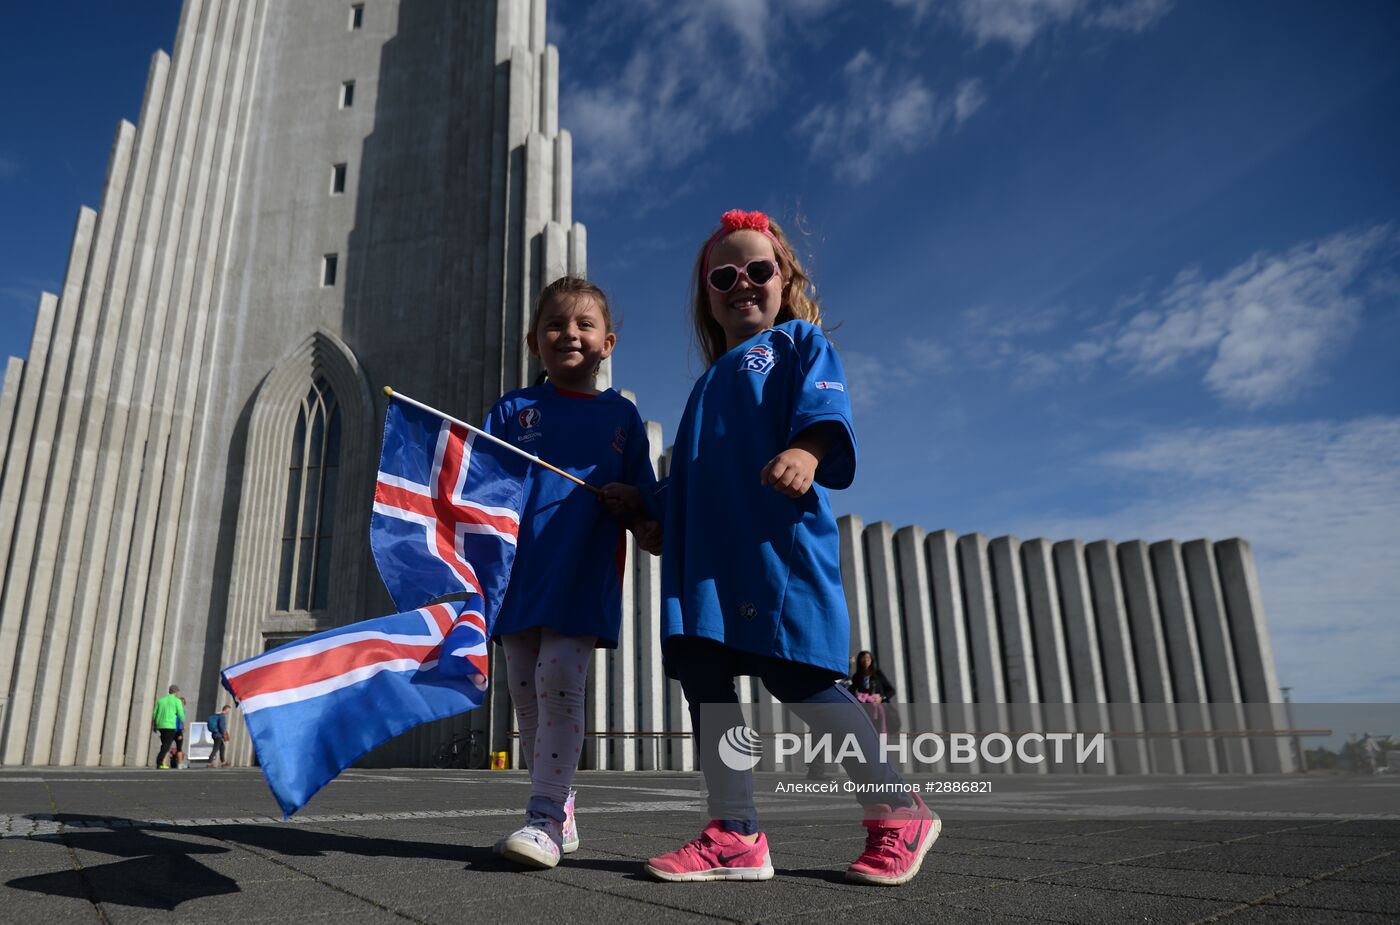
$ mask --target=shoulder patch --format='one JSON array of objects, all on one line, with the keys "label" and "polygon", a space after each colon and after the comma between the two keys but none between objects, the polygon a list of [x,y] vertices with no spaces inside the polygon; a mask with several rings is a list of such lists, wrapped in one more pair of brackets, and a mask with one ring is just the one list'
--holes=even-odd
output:
[{"label": "shoulder patch", "polygon": [[830,381],[820,380],[815,383],[815,388],[822,390],[829,390],[846,391],[845,384],[838,381]]},{"label": "shoulder patch", "polygon": [[740,370],[766,375],[774,366],[776,362],[776,357],[772,348],[765,344],[757,344],[749,349],[742,357],[740,365]]}]

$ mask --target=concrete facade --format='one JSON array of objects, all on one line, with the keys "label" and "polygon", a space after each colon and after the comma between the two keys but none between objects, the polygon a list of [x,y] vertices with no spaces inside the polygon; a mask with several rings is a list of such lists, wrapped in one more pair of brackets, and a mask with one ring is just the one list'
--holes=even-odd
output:
[{"label": "concrete facade", "polygon": [[[501,392],[524,385],[536,374],[524,345],[533,294],[562,273],[586,273],[586,231],[572,219],[571,138],[558,124],[559,52],[545,42],[545,0],[298,0],[186,0],[173,53],[153,55],[139,120],[117,126],[100,207],[79,211],[61,293],[42,296],[27,361],[9,360],[0,390],[0,764],[143,765],[154,756],[149,708],[172,680],[183,686],[194,719],[216,709],[218,669],[294,637],[392,611],[368,552],[369,502],[385,384],[477,422]],[[1158,544],[1030,540],[871,524],[849,515],[839,523],[853,650],[872,649],[904,700],[937,705],[933,721],[964,729],[1039,722],[1071,728],[1136,727],[1149,717],[1186,730],[1278,723],[1267,705],[1280,699],[1252,558],[1243,540]],[[586,712],[590,730],[585,766],[612,769],[690,769],[695,764],[684,697],[660,672],[658,560],[631,554],[619,648],[596,653]],[[1128,773],[1283,770],[1290,760],[1285,741],[1126,739],[1113,741],[1111,770]],[[510,704],[501,684],[480,711],[410,732],[367,758],[369,764],[424,764],[442,739],[471,725],[487,733],[492,749],[512,749]],[[783,717],[761,684],[739,681],[761,731],[778,731]],[[648,425],[658,474],[668,465],[659,426]],[[232,760],[251,760],[247,736],[234,735]]]}]

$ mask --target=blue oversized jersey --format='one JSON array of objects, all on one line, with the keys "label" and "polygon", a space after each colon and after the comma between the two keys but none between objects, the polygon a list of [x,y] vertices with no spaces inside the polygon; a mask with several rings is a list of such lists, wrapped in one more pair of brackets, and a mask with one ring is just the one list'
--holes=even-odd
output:
[{"label": "blue oversized jersey", "polygon": [[[692,391],[675,442],[665,500],[662,638],[679,635],[706,637],[744,651],[810,664],[844,675],[848,669],[850,623],[840,576],[838,533],[826,490],[846,488],[855,477],[856,451],[846,380],[838,355],[819,327],[792,320],[757,335],[725,353],[705,372]],[[802,431],[821,422],[833,422],[841,435],[820,461],[814,486],[801,498],[791,499],[760,483],[761,470]]]},{"label": "blue oversized jersey", "polygon": [[[510,583],[492,633],[498,636],[544,626],[565,634],[598,636],[600,646],[616,647],[621,619],[621,583],[625,565],[625,530],[594,494],[555,473],[533,464],[526,479],[521,525]],[[611,389],[594,396],[561,390],[547,383],[505,394],[489,412],[485,430],[600,488],[613,481],[631,484],[650,494],[655,484],[645,427],[633,403]]]}]

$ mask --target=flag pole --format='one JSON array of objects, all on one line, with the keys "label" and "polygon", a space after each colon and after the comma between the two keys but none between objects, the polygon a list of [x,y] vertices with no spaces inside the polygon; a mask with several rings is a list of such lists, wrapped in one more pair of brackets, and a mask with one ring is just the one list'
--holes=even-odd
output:
[{"label": "flag pole", "polygon": [[384,386],[383,391],[387,396],[436,415],[452,423],[465,428],[472,432],[569,480],[574,482],[601,497],[601,491],[577,477],[521,449],[482,430],[432,407],[396,391],[391,386]]}]

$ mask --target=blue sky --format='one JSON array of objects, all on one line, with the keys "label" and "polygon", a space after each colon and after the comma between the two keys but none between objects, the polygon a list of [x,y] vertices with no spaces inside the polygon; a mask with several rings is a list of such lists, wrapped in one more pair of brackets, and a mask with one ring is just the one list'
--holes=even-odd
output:
[{"label": "blue sky", "polygon": [[[833,499],[837,510],[891,523],[1029,537],[1143,539],[1245,536],[1254,543],[1280,676],[1300,700],[1400,700],[1400,381],[1394,357],[1400,334],[1400,11],[1390,2],[1226,4],[1164,0],[868,0],[554,2],[549,35],[562,51],[561,123],[575,134],[575,217],[589,226],[590,274],[611,294],[623,319],[614,377],[671,436],[698,366],[685,324],[687,275],[699,244],[724,208],[761,208],[808,231],[801,239],[852,381],[863,466],[854,487]],[[97,203],[115,120],[136,117],[150,51],[171,45],[179,3],[161,0],[130,10],[67,2],[25,6],[0,38],[0,352],[24,355],[39,289],[58,287],[77,206]]]}]

